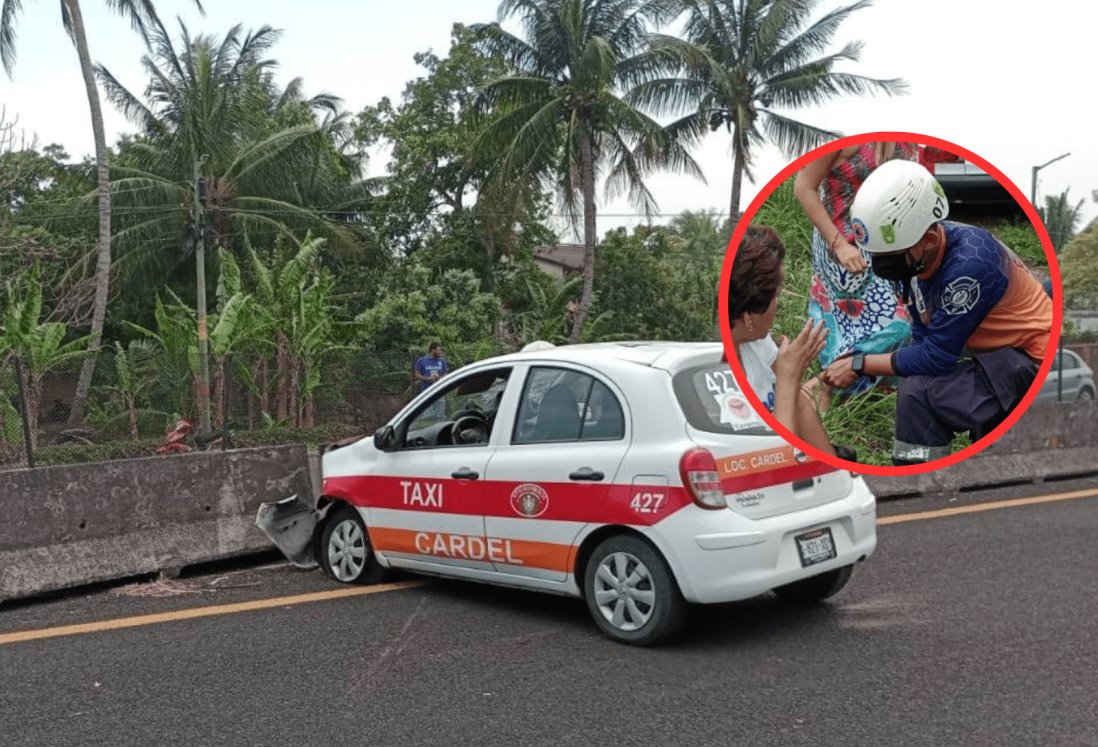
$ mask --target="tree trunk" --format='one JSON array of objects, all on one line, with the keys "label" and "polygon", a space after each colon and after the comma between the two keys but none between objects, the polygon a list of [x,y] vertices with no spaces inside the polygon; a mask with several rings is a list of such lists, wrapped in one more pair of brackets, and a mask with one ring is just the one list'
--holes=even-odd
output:
[{"label": "tree trunk", "polygon": [[288,413],[292,419],[291,422],[294,427],[301,427],[301,414],[298,400],[300,376],[300,362],[296,355],[290,358],[288,389]]},{"label": "tree trunk", "polygon": [[211,428],[224,428],[225,416],[224,398],[226,369],[225,360],[224,356],[220,356],[216,359],[213,375],[213,396],[214,416]]},{"label": "tree trunk", "polygon": [[136,398],[133,396],[127,395],[125,399],[129,422],[129,430],[131,438],[136,441],[139,437],[138,421],[137,417]]},{"label": "tree trunk", "polygon": [[[303,417],[302,422],[304,428],[313,428],[315,425],[315,390],[310,390],[304,395],[303,408]],[[303,361],[302,378],[303,382],[309,382],[315,364],[311,359],[306,357]]]},{"label": "tree trunk", "polygon": [[289,377],[291,364],[287,341],[283,333],[279,332],[277,338],[276,368],[278,377],[276,399],[276,420],[283,421],[287,418],[289,411],[288,404],[290,388],[289,383]]},{"label": "tree trunk", "polygon": [[741,142],[741,134],[738,124],[734,127],[733,136],[734,162],[732,188],[730,202],[729,223],[730,231],[734,231],[741,215],[740,210],[742,176],[744,168],[744,148]]},{"label": "tree trunk", "polygon": [[270,415],[270,399],[269,362],[265,355],[260,363],[259,374],[259,407],[261,415]]},{"label": "tree trunk", "polygon": [[29,385],[27,393],[26,414],[31,443],[32,452],[38,449],[38,417],[43,385],[43,374],[39,373],[29,372],[25,374],[29,380]]},{"label": "tree trunk", "polygon": [[111,206],[109,172],[109,153],[106,143],[104,123],[82,16],[79,0],[63,0],[70,15],[73,39],[76,46],[91,114],[97,161],[99,220],[94,302],[88,348],[91,352],[84,360],[79,377],[69,418],[69,427],[76,427],[82,424],[100,347],[109,293],[111,262]]},{"label": "tree trunk", "polygon": [[568,340],[571,344],[579,341],[593,293],[593,284],[595,267],[596,217],[593,146],[591,140],[591,133],[586,133],[580,143],[581,169],[581,188],[583,192],[584,208],[584,244],[585,248],[583,274],[583,283],[580,301],[575,313],[572,330]]}]

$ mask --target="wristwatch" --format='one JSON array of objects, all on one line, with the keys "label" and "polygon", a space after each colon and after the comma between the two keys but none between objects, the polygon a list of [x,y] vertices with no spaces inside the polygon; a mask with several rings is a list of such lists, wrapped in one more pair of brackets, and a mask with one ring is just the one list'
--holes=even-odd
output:
[{"label": "wristwatch", "polygon": [[852,355],[852,371],[859,376],[864,375],[865,354],[859,352]]}]

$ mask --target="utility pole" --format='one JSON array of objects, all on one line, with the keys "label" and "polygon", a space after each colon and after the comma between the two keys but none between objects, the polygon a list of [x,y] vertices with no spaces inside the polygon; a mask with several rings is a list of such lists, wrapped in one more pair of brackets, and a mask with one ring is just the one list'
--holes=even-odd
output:
[{"label": "utility pole", "polygon": [[1037,176],[1039,171],[1044,168],[1057,161],[1069,156],[1071,153],[1065,153],[1041,165],[1032,167],[1031,201],[1035,209],[1037,209],[1036,197],[1037,185]]},{"label": "utility pole", "polygon": [[[1037,180],[1038,172],[1045,167],[1070,155],[1070,153],[1065,153],[1041,165],[1032,167],[1031,202],[1036,210],[1037,208],[1036,202]],[[1059,342],[1059,360],[1057,390],[1057,402],[1062,402],[1063,376],[1063,359],[1064,341],[1061,329],[1061,336]],[[1053,291],[1061,296],[1061,304],[1062,302],[1062,288],[1054,288]],[[1057,299],[1053,299],[1054,303]]]},{"label": "utility pole", "polygon": [[196,385],[197,403],[199,422],[199,440],[208,439],[211,433],[210,393],[205,265],[204,256],[205,206],[207,195],[206,182],[201,173],[202,166],[207,158],[204,154],[195,165],[195,179],[194,190],[195,202],[194,211],[195,224],[196,292],[199,364]]}]

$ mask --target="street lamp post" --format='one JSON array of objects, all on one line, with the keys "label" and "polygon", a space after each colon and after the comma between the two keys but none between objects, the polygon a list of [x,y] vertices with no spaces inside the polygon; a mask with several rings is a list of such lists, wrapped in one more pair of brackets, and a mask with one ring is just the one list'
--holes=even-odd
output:
[{"label": "street lamp post", "polygon": [[[1031,202],[1036,210],[1037,209],[1036,198],[1038,172],[1043,168],[1070,155],[1070,153],[1065,153],[1041,165],[1032,167]],[[1057,392],[1057,402],[1062,402],[1063,372],[1063,350],[1064,344],[1062,330],[1059,342],[1059,357]],[[1061,289],[1053,289],[1057,292],[1062,294]]]},{"label": "street lamp post", "polygon": [[1069,156],[1071,153],[1065,153],[1041,165],[1032,167],[1031,201],[1035,209],[1037,208],[1036,198],[1037,184],[1037,176],[1039,171],[1057,161]]}]

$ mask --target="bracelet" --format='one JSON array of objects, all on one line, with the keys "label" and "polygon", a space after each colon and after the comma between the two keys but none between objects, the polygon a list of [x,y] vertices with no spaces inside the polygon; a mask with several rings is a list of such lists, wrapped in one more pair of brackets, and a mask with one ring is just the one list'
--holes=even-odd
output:
[{"label": "bracelet", "polygon": [[841,231],[837,230],[835,236],[829,244],[828,247],[833,251],[835,250],[838,241],[841,235]]}]

